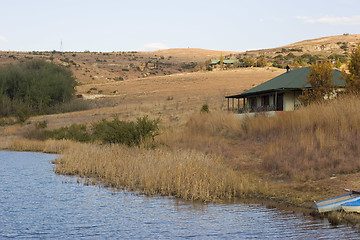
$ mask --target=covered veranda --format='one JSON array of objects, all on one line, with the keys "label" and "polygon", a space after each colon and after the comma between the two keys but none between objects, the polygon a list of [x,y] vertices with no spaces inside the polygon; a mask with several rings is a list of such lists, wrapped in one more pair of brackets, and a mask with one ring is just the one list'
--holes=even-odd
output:
[{"label": "covered veranda", "polygon": [[237,112],[242,112],[245,108],[246,110],[246,98],[242,96],[240,94],[236,95],[228,96],[224,97],[227,99],[227,105],[228,111]]}]

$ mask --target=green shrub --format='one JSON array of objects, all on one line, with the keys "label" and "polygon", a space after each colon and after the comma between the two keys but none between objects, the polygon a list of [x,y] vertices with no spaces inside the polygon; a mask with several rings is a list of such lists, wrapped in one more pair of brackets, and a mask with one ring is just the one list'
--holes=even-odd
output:
[{"label": "green shrub", "polygon": [[2,101],[0,104],[0,112],[1,116],[17,116],[20,121],[24,121],[28,117],[35,114],[45,113],[56,104],[68,102],[74,97],[76,82],[70,70],[62,66],[47,62],[43,60],[33,60],[26,62],[22,62],[16,65],[8,65],[0,67],[0,98]]},{"label": "green shrub", "polygon": [[34,124],[37,130],[38,129],[43,129],[47,127],[47,120],[43,120],[45,121],[34,122],[36,123]]},{"label": "green shrub", "polygon": [[181,68],[186,69],[192,69],[196,67],[197,66],[197,62],[190,62],[188,63],[183,63],[181,64]]},{"label": "green shrub", "polygon": [[131,122],[122,121],[115,117],[112,121],[103,120],[99,123],[93,124],[93,135],[94,139],[99,140],[104,143],[118,143],[123,144],[129,146],[140,146],[140,144],[145,142],[151,140],[153,141],[155,136],[158,135],[158,127],[159,119],[155,120],[149,120],[147,115],[142,118],[138,118],[136,122],[131,121]]},{"label": "green shrub", "polygon": [[117,143],[129,146],[140,146],[142,143],[146,146],[154,146],[154,139],[158,134],[159,127],[158,126],[160,119],[150,120],[147,115],[141,118],[137,118],[136,122],[132,121],[128,122],[119,120],[117,117],[110,121],[106,120],[105,119],[92,125],[91,129],[87,129],[86,125],[80,124],[74,124],[69,127],[62,127],[62,128],[50,131],[44,131],[39,128],[28,137],[40,137],[40,139],[50,138],[55,139],[70,139],[75,141],[84,142],[100,141],[105,144]]},{"label": "green shrub", "polygon": [[200,111],[202,113],[209,113],[210,112],[208,104],[204,104],[203,106],[202,104],[202,107]]},{"label": "green shrub", "polygon": [[17,122],[12,119],[7,119],[1,118],[0,121],[0,126],[12,125],[17,124],[15,123]]},{"label": "green shrub", "polygon": [[73,124],[69,127],[63,127],[59,129],[51,131],[45,131],[46,135],[46,138],[50,138],[59,140],[64,139],[68,139],[81,142],[90,142],[92,138],[91,139],[91,134],[89,134],[87,130],[86,125],[82,124]]}]

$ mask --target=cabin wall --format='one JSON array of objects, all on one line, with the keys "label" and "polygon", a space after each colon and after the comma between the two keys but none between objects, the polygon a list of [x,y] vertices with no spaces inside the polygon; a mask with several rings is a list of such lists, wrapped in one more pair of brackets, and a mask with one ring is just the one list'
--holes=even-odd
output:
[{"label": "cabin wall", "polygon": [[300,103],[299,99],[298,99],[301,94],[301,91],[289,91],[284,93],[284,101],[283,110],[286,111],[291,111],[296,110]]},{"label": "cabin wall", "polygon": [[256,97],[257,105],[258,108],[261,107],[261,96],[258,96]]},{"label": "cabin wall", "polygon": [[246,99],[246,105],[248,109],[252,109],[254,110],[264,108],[264,106],[262,106],[262,97],[264,96],[268,96],[269,98],[268,105],[271,109],[276,107],[276,102],[275,98],[280,95],[284,96],[283,97],[283,111],[291,111],[296,110],[301,103],[300,102],[298,98],[303,93],[300,91],[289,91],[287,92],[273,93],[255,96]]},{"label": "cabin wall", "polygon": [[275,104],[275,100],[274,102],[275,98],[275,94],[270,94],[269,97],[269,104],[270,106],[274,106]]}]

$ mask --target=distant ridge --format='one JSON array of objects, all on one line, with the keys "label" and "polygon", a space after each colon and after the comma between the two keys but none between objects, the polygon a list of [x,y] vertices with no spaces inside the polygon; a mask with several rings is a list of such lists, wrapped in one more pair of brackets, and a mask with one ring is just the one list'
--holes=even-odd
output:
[{"label": "distant ridge", "polygon": [[249,53],[257,55],[263,54],[266,55],[273,56],[284,50],[291,50],[294,52],[298,52],[302,54],[308,53],[314,55],[314,54],[325,55],[330,55],[334,53],[339,54],[343,54],[348,51],[353,47],[360,43],[360,34],[344,34],[342,35],[330,36],[312,39],[304,40],[286,45],[274,48],[268,49],[263,49],[246,51],[246,53]]}]

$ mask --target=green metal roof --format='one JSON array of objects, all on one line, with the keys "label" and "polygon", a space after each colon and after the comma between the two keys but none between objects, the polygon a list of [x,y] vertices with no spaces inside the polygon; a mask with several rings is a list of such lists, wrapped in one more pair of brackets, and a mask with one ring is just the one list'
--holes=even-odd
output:
[{"label": "green metal roof", "polygon": [[[226,98],[241,98],[259,94],[278,91],[287,90],[302,90],[303,86],[307,88],[311,88],[311,85],[306,81],[308,76],[310,75],[310,67],[304,67],[297,69],[293,70],[284,73],[268,81],[261,84],[242,93],[238,95],[226,96]],[[343,80],[341,80],[341,71],[334,69],[333,72],[333,81],[336,86],[340,87],[344,87],[345,85]]]},{"label": "green metal roof", "polygon": [[228,59],[224,59],[223,62],[223,63],[227,64],[231,64],[235,63],[235,60]]},{"label": "green metal roof", "polygon": [[[224,59],[223,62],[225,64],[234,64],[235,62],[235,60],[228,59]],[[210,65],[219,64],[220,64],[220,60],[214,60],[210,62]]]},{"label": "green metal roof", "polygon": [[221,60],[214,60],[210,62],[210,65],[218,64],[220,61]]}]

